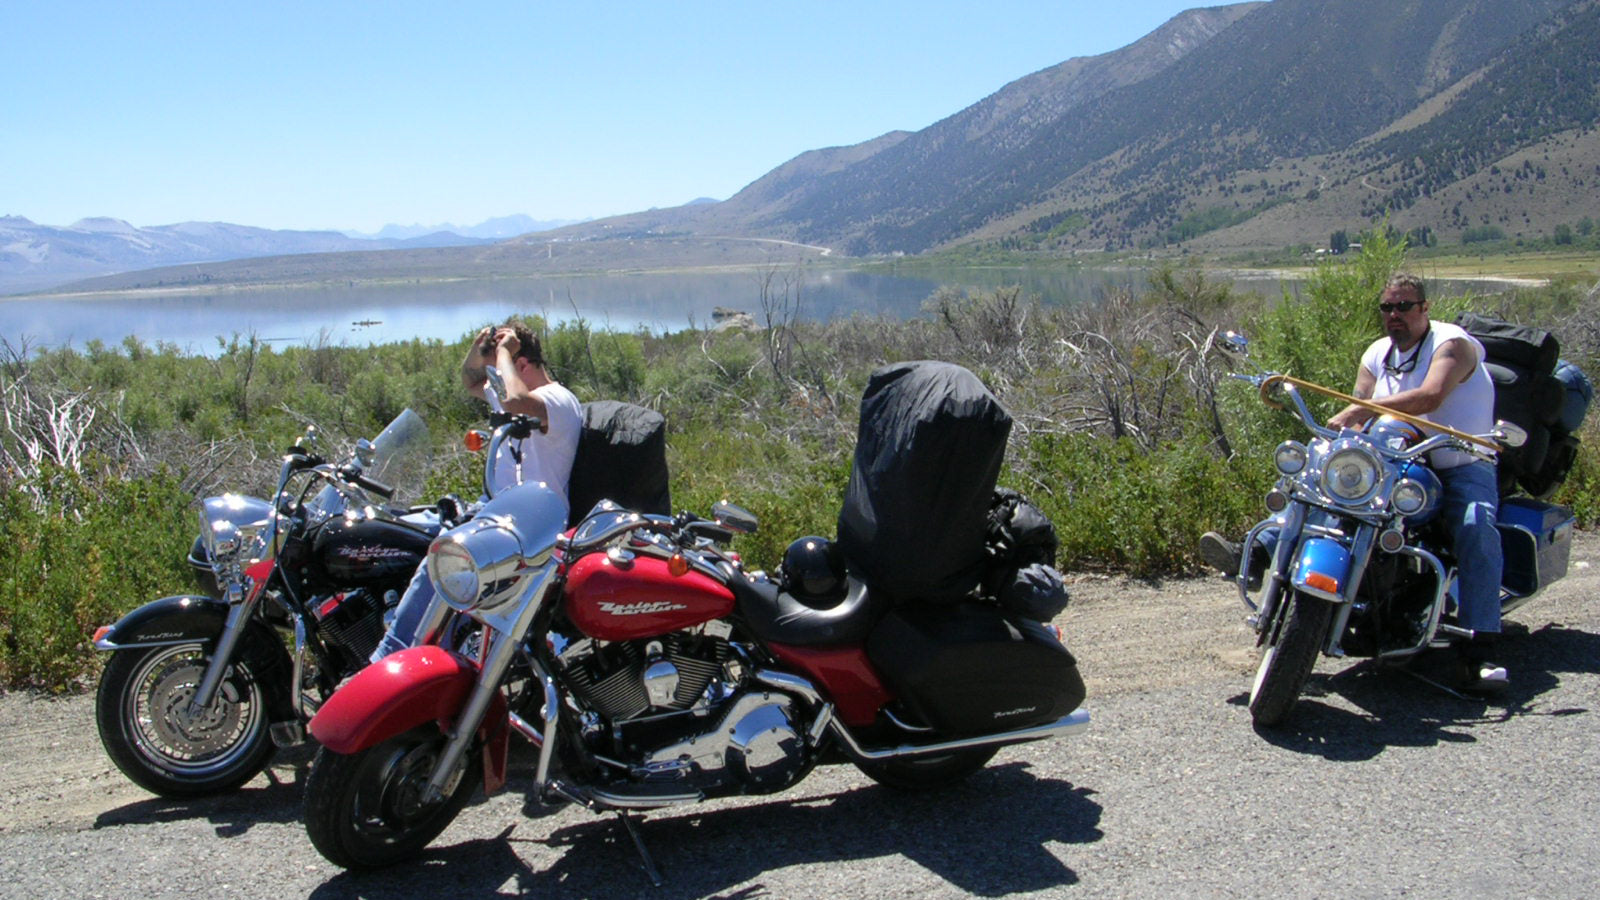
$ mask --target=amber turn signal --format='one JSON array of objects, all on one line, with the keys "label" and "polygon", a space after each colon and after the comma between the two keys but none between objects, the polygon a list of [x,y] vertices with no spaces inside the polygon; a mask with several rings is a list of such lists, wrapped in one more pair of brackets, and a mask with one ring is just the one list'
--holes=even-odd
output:
[{"label": "amber turn signal", "polygon": [[485,432],[475,429],[467,431],[464,437],[463,442],[466,448],[472,452],[481,452],[488,443],[489,435]]},{"label": "amber turn signal", "polygon": [[680,553],[676,553],[668,559],[668,570],[671,575],[676,577],[680,577],[688,573],[690,567],[688,559]]},{"label": "amber turn signal", "polygon": [[1311,573],[1304,578],[1306,585],[1333,594],[1339,593],[1339,582],[1333,577],[1323,573]]}]

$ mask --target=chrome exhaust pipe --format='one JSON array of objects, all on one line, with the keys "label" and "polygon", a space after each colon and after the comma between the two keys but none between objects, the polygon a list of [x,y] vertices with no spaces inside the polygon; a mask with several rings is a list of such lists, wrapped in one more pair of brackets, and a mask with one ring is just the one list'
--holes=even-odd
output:
[{"label": "chrome exhaust pipe", "polygon": [[882,750],[867,750],[858,743],[843,724],[836,719],[830,721],[831,730],[841,741],[847,753],[856,759],[870,761],[938,754],[980,747],[999,746],[1074,735],[1087,729],[1090,722],[1090,713],[1081,707],[1062,719],[1047,724],[1010,732],[976,736],[932,744],[908,745]]}]

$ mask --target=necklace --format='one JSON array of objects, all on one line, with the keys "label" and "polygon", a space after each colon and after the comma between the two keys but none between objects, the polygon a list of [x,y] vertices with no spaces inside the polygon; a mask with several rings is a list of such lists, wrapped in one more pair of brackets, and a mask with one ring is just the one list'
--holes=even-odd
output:
[{"label": "necklace", "polygon": [[[1390,351],[1385,355],[1383,366],[1385,373],[1391,376],[1400,376],[1411,372],[1415,370],[1421,351],[1431,329],[1430,324],[1409,355],[1403,359],[1399,359],[1399,352],[1392,339]],[[1395,362],[1390,361],[1391,357],[1396,358]]]}]

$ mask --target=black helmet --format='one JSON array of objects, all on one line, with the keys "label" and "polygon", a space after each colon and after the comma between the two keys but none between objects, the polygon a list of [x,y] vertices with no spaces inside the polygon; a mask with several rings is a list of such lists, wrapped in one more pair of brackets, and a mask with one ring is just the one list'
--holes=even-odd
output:
[{"label": "black helmet", "polygon": [[804,601],[837,601],[843,597],[846,589],[845,567],[841,552],[830,540],[819,536],[805,536],[795,540],[786,548],[780,572],[782,589]]}]

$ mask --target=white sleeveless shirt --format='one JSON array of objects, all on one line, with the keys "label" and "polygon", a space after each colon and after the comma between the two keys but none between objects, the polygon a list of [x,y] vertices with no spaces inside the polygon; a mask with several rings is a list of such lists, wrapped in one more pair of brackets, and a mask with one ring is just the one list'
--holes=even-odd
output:
[{"label": "white sleeveless shirt", "polygon": [[[1437,409],[1420,418],[1471,434],[1484,434],[1494,426],[1494,384],[1484,365],[1485,353],[1482,343],[1455,324],[1434,321],[1418,347],[1411,348],[1416,355],[1414,367],[1403,373],[1386,372],[1385,362],[1399,366],[1412,358],[1412,352],[1398,353],[1387,336],[1371,344],[1362,357],[1362,365],[1376,377],[1372,400],[1381,402],[1384,398],[1422,385],[1437,347],[1451,340],[1464,338],[1474,349],[1478,358],[1470,376],[1451,390]],[[1474,461],[1474,457],[1460,451],[1440,450],[1431,454],[1430,462],[1436,469],[1448,469]]]}]

